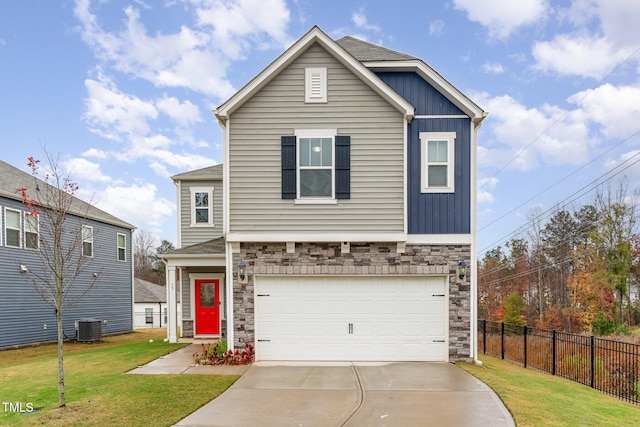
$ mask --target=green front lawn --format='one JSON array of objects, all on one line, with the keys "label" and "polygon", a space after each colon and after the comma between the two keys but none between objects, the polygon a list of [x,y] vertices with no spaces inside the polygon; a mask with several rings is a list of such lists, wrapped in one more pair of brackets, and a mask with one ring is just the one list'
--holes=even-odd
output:
[{"label": "green front lawn", "polygon": [[459,366],[484,382],[498,394],[513,416],[518,427],[564,426],[599,427],[640,426],[640,408],[572,381],[518,366],[512,363],[488,356],[480,356],[483,366],[464,363],[458,363]]},{"label": "green front lawn", "polygon": [[24,408],[30,403],[36,411],[29,413],[13,412],[8,404],[0,403],[0,425],[25,425],[70,426],[74,425],[159,426],[174,424],[227,389],[239,377],[235,376],[201,375],[126,375],[125,372],[185,345],[162,342],[167,332],[163,329],[137,331],[123,336],[105,337],[103,343],[87,344],[70,343],[65,345],[65,386],[67,404],[65,408],[58,409],[57,351],[55,345],[50,345],[0,352],[0,402],[19,404]]}]

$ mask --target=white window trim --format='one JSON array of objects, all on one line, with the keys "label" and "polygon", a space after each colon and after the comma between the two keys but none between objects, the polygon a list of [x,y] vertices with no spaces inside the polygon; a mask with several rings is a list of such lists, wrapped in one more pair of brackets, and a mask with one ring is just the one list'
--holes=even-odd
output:
[{"label": "white window trim", "polygon": [[[454,183],[455,172],[454,168],[455,162],[455,146],[456,132],[420,132],[419,136],[421,143],[421,193],[453,193],[455,190],[455,181]],[[445,187],[428,187],[427,179],[428,173],[427,167],[428,163],[428,142],[435,140],[446,140],[448,153],[447,170],[447,181],[448,185]]]},{"label": "white window trim", "polygon": [[[316,68],[305,68],[305,103],[327,103],[327,67],[318,67]],[[320,80],[315,82],[320,85],[317,89],[318,93],[314,93],[312,85],[313,79],[314,77]]]},{"label": "white window trim", "polygon": [[[22,216],[22,211],[16,209],[5,207],[4,212],[4,238],[3,242],[6,247],[11,248],[15,248],[17,249],[22,248],[23,237]],[[19,219],[19,228],[17,229],[8,226],[7,216],[7,212],[14,212],[18,213]],[[18,246],[8,245],[6,240],[7,238],[7,229],[12,230],[18,230]]]},{"label": "white window trim", "polygon": [[[81,230],[81,241],[82,239],[81,252],[82,256],[93,258],[94,256],[95,251],[94,244],[94,231],[92,226],[84,225],[82,225]],[[84,229],[86,228],[91,230],[91,233],[90,237],[91,249],[91,255],[85,255],[84,252],[84,245],[85,241],[89,242],[89,239],[85,240]]]},{"label": "white window trim", "polygon": [[[116,244],[117,248],[116,255],[116,260],[120,262],[126,262],[127,258],[126,249],[127,243],[126,238],[126,234],[122,233],[117,233]],[[119,253],[121,248],[124,249],[124,259],[122,260],[119,259]],[[124,238],[124,245],[122,248],[119,244],[119,236],[123,236]]]},{"label": "white window trim", "polygon": [[[337,129],[301,129],[299,130],[295,130],[296,142],[296,198],[293,204],[332,204],[337,203],[335,196],[335,138],[337,134]],[[331,181],[332,189],[331,196],[325,197],[300,197],[300,172],[301,168],[300,163],[300,138],[332,138],[332,150]],[[329,169],[329,167],[309,167],[309,169]]]},{"label": "white window trim", "polygon": [[36,248],[31,248],[27,247],[27,225],[28,219],[32,215],[28,213],[25,213],[24,222],[24,235],[23,240],[25,249],[38,251],[40,248],[39,243],[40,245],[40,240],[39,219],[39,215],[34,215],[33,217],[35,218],[36,222],[36,229],[35,233],[37,237],[36,238]]},{"label": "white window trim", "polygon": [[[190,187],[190,209],[191,213],[190,224],[191,227],[214,227],[213,214],[213,199],[214,187],[210,186],[199,186],[197,187]],[[209,209],[208,222],[206,223],[196,223],[196,217],[195,194],[198,193],[202,193],[207,191],[208,195],[209,202],[208,211]]]}]

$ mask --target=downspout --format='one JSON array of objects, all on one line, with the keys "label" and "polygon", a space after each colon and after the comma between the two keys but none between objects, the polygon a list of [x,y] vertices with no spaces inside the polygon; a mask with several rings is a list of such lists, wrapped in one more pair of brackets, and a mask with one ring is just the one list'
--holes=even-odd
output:
[{"label": "downspout", "polygon": [[162,326],[162,304],[163,303],[159,302],[159,328],[163,327]]}]

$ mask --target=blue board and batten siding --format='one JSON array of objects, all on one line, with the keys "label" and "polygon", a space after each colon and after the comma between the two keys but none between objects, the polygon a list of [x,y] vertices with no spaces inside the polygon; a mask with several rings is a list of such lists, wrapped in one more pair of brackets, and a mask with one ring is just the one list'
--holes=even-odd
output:
[{"label": "blue board and batten siding", "polygon": [[[408,234],[470,234],[470,220],[471,208],[470,204],[471,178],[470,152],[471,138],[470,133],[471,127],[470,118],[457,118],[466,114],[462,111],[415,72],[377,72],[376,75],[413,105],[416,109],[416,116],[408,126],[408,202]],[[420,132],[456,132],[455,151],[455,191],[451,193],[424,193],[420,192],[421,180],[421,155]],[[418,116],[455,116],[456,118],[422,118]]]},{"label": "blue board and batten siding", "polygon": [[[126,332],[133,329],[132,267],[131,258],[132,230],[117,226],[89,220],[86,225],[92,226],[94,231],[93,256],[71,290],[72,295],[82,292],[93,279],[93,272],[100,272],[95,284],[74,306],[68,307],[63,312],[64,335],[69,338],[75,337],[75,322],[84,319],[96,319],[108,322],[102,325],[102,334]],[[6,247],[4,234],[5,226],[5,207],[25,211],[21,202],[0,197],[1,229],[2,239],[0,243],[0,348],[56,340],[57,336],[56,318],[53,305],[45,303],[33,284],[33,275],[20,272],[20,264],[25,265],[30,271],[42,271],[42,263],[36,251],[30,249]],[[126,258],[125,262],[117,260],[117,233],[126,235]],[[80,229],[81,219],[69,215],[67,229]]]}]

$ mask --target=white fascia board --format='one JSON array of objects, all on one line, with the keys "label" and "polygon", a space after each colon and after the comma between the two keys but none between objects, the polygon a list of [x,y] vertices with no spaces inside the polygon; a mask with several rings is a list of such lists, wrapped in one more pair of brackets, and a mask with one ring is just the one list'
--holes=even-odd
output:
[{"label": "white fascia board", "polygon": [[336,242],[405,242],[408,236],[404,233],[288,233],[284,232],[282,233],[229,233],[226,238],[227,243],[236,242]]},{"label": "white fascia board", "polygon": [[416,59],[417,60],[395,61],[373,61],[363,63],[366,67],[372,70],[397,71],[414,71],[447,97],[453,103],[464,112],[478,125],[488,114],[432,68],[423,61]]},{"label": "white fascia board", "polygon": [[315,26],[303,36],[254,78],[213,112],[221,124],[227,121],[232,112],[238,108],[266,85],[285,68],[301,55],[310,45],[317,42],[335,57],[339,61],[365,82],[369,86],[403,114],[407,123],[412,120],[415,109],[410,103],[394,91],[359,61],[349,54],[317,26]]},{"label": "white fascia board", "polygon": [[409,244],[420,245],[437,244],[444,245],[442,244],[463,245],[471,245],[473,241],[473,237],[472,234],[411,234],[407,236],[406,243]]},{"label": "white fascia board", "polygon": [[167,266],[180,267],[196,267],[200,266],[205,267],[226,267],[226,259],[225,254],[200,254],[196,255],[178,254],[172,255],[164,255],[163,257],[167,262]]}]

